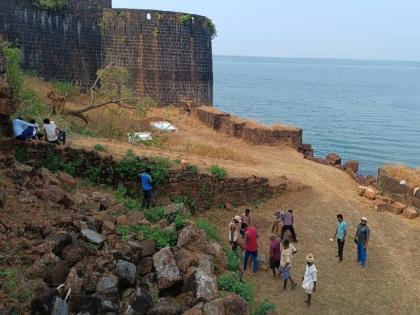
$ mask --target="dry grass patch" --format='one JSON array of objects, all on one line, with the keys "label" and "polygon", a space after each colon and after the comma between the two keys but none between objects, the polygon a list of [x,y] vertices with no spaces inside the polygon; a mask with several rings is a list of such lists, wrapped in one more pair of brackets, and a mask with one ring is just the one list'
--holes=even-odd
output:
[{"label": "dry grass patch", "polygon": [[420,168],[410,168],[403,164],[398,164],[394,165],[388,164],[383,167],[387,174],[399,180],[405,180],[409,186],[414,187],[420,187]]},{"label": "dry grass patch", "polygon": [[240,162],[251,163],[255,163],[255,160],[246,152],[242,151],[234,150],[229,147],[226,147],[222,145],[216,147],[211,145],[199,143],[194,143],[188,142],[186,143],[172,143],[172,145],[166,145],[169,149],[187,154],[192,154],[201,156],[211,158]]},{"label": "dry grass patch", "polygon": [[226,113],[221,111],[214,107],[204,106],[200,106],[202,107],[198,107],[198,109],[211,113],[220,114],[226,114]]}]

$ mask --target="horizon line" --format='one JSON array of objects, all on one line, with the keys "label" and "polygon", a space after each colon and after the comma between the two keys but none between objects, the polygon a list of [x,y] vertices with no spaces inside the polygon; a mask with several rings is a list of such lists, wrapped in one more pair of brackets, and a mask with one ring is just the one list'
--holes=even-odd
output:
[{"label": "horizon line", "polygon": [[213,55],[216,57],[228,57],[251,58],[261,58],[284,59],[290,59],[313,60],[330,60],[353,61],[362,61],[387,62],[391,62],[420,63],[420,60],[413,60],[391,59],[361,59],[346,57],[293,57],[271,56],[263,56],[247,55],[215,54]]}]

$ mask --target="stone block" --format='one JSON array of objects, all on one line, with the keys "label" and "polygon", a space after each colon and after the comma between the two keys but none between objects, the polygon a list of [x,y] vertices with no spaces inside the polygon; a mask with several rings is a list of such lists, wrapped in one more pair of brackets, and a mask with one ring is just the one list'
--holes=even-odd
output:
[{"label": "stone block", "polygon": [[416,211],[417,210],[411,207],[408,207],[404,209],[402,213],[403,216],[408,219],[414,219],[418,216],[418,212]]}]

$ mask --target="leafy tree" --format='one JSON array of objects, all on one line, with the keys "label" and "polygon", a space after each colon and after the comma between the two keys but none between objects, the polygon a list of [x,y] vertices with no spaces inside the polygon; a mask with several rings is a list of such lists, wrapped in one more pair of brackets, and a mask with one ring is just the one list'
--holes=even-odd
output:
[{"label": "leafy tree", "polygon": [[32,3],[34,3],[34,5],[42,9],[47,10],[58,10],[62,9],[67,6],[68,2],[68,0],[36,0]]}]

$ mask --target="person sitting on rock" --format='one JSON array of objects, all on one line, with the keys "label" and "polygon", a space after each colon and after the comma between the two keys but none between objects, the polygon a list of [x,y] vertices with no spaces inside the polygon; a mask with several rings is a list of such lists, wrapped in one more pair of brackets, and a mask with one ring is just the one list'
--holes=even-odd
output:
[{"label": "person sitting on rock", "polygon": [[244,213],[242,213],[240,218],[241,220],[241,228],[240,232],[242,236],[243,239],[245,235],[245,227],[250,226],[251,226],[253,222],[252,220],[251,211],[250,209],[246,209]]},{"label": "person sitting on rock", "polygon": [[283,241],[285,231],[288,230],[291,232],[293,242],[297,242],[296,234],[294,228],[294,219],[293,210],[291,209],[289,209],[287,213],[282,212],[281,217],[283,224],[281,231],[281,235],[280,237]]},{"label": "person sitting on rock", "polygon": [[20,118],[14,119],[13,118],[12,123],[14,136],[16,140],[25,141],[31,139],[35,130],[35,125],[28,122],[19,117]]},{"label": "person sitting on rock", "polygon": [[52,122],[47,118],[43,120],[44,124],[43,129],[44,127],[45,138],[49,143],[58,144],[63,143],[61,144],[65,145],[66,139],[66,133],[58,128],[52,120]]},{"label": "person sitting on rock", "polygon": [[39,126],[35,119],[30,119],[29,122],[35,126],[33,133],[32,139],[38,140],[42,139],[44,135],[40,130]]},{"label": "person sitting on rock", "polygon": [[239,216],[237,215],[230,221],[229,226],[229,240],[231,245],[232,251],[236,252],[237,251],[238,243],[237,241],[239,233],[239,229],[238,225],[239,225],[241,221]]}]

